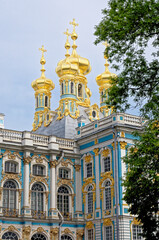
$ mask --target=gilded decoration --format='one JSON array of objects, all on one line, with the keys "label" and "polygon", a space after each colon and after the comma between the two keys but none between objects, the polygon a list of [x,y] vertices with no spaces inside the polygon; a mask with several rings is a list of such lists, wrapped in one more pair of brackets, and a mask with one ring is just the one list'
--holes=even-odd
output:
[{"label": "gilded decoration", "polygon": [[94,155],[97,156],[99,155],[99,148],[96,148],[92,151],[96,154]]},{"label": "gilded decoration", "polygon": [[23,189],[18,189],[19,196],[18,197],[18,202],[21,203],[21,197]]},{"label": "gilded decoration", "polygon": [[45,232],[46,234],[46,232],[42,227],[38,227],[37,230],[38,233]]},{"label": "gilded decoration", "polygon": [[29,240],[30,239],[31,227],[30,226],[26,226],[22,228],[22,235],[23,239]]},{"label": "gilded decoration", "polygon": [[76,240],[82,240],[84,235],[84,229],[78,229],[76,232]]},{"label": "gilded decoration", "polygon": [[110,145],[112,145],[114,151],[115,147],[115,143],[114,142]]},{"label": "gilded decoration", "polygon": [[65,228],[63,232],[62,230],[62,234],[71,234],[72,236],[72,232],[69,228]]},{"label": "gilded decoration", "polygon": [[59,229],[57,227],[55,228],[51,228],[50,233],[50,239],[53,240],[57,239],[57,237],[59,233]]},{"label": "gilded decoration", "polygon": [[73,165],[72,161],[69,159],[65,159],[67,160],[62,159],[61,164],[63,167],[68,167],[69,164]]},{"label": "gilded decoration", "polygon": [[136,225],[141,225],[141,221],[140,221],[136,218],[134,217],[133,221],[130,223]]},{"label": "gilded decoration", "polygon": [[13,174],[7,173],[5,173],[5,174],[1,180],[1,185],[2,183],[2,182],[6,180],[7,179],[8,180],[9,179],[13,179],[17,181],[20,185],[22,184],[20,179],[21,177],[22,176],[12,173]]},{"label": "gilded decoration", "polygon": [[3,187],[0,187],[0,201],[2,196]]},{"label": "gilded decoration", "polygon": [[57,184],[58,187],[62,185],[68,185],[72,190],[73,188],[72,183],[73,179],[59,179],[58,183]]},{"label": "gilded decoration", "polygon": [[49,162],[50,168],[55,168],[58,162],[56,161],[58,160],[53,160],[55,161],[51,161]]},{"label": "gilded decoration", "polygon": [[0,233],[2,229],[2,228],[1,224],[0,227]]},{"label": "gilded decoration", "polygon": [[88,221],[87,223],[86,221],[86,229],[90,229],[94,228],[94,225],[92,221]]},{"label": "gilded decoration", "polygon": [[4,230],[6,231],[10,231],[13,232],[11,231],[15,232],[13,231],[18,232],[18,230],[15,226],[11,225],[6,229]]},{"label": "gilded decoration", "polygon": [[91,155],[87,155],[87,157],[86,155],[84,159],[86,163],[88,163],[92,160],[92,156]]},{"label": "gilded decoration", "polygon": [[33,157],[27,156],[29,157],[24,157],[23,159],[24,165],[29,164],[31,162],[32,158]]},{"label": "gilded decoration", "polygon": [[108,226],[112,225],[112,220],[109,218],[107,218],[103,220],[103,224],[104,226]]},{"label": "gilded decoration", "polygon": [[105,149],[104,151],[103,149],[102,155],[103,157],[107,157],[110,153],[110,150],[109,149]]},{"label": "gilded decoration", "polygon": [[125,136],[125,134],[122,130],[121,135],[121,137],[124,138]]},{"label": "gilded decoration", "polygon": [[76,172],[80,172],[81,166],[82,165],[74,165]]},{"label": "gilded decoration", "polygon": [[98,144],[98,140],[99,139],[95,138],[94,143],[97,144]]},{"label": "gilded decoration", "polygon": [[44,183],[47,187],[48,189],[48,184],[46,179],[45,178],[40,176],[35,176],[37,177],[32,177],[31,182],[30,180],[30,185],[35,182],[39,182]]},{"label": "gilded decoration", "polygon": [[125,150],[125,148],[127,144],[127,143],[123,141],[124,142],[120,142],[120,145],[121,149]]},{"label": "gilded decoration", "polygon": [[21,157],[18,152],[14,152],[12,153],[8,150],[2,155],[4,156],[8,156],[8,160],[15,160],[17,156],[20,160],[21,158]]}]

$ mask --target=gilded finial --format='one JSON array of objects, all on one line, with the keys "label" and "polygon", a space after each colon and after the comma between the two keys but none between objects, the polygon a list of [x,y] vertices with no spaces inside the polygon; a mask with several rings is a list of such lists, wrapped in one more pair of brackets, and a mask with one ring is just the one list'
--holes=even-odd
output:
[{"label": "gilded finial", "polygon": [[[104,65],[105,65],[105,72],[109,71],[108,67],[109,65],[108,61],[108,57],[104,54],[104,59],[105,57],[106,61]],[[106,48],[105,50],[108,50],[106,49],[110,46],[106,40],[103,44]]]},{"label": "gilded finial", "polygon": [[70,45],[68,37],[72,35],[70,34],[68,28],[65,33],[64,31],[64,33],[67,37],[66,44],[65,42],[65,47],[67,51],[65,55],[67,57],[71,56],[70,55],[69,53]]},{"label": "gilded finial", "polygon": [[44,45],[43,44],[41,48],[39,48],[39,52],[40,50],[42,52],[42,56],[40,62],[42,66],[41,73],[42,71],[42,76],[45,77],[44,73],[45,71],[44,64],[45,66],[46,61],[44,57],[44,52],[46,52],[48,51],[44,49]]},{"label": "gilded finial", "polygon": [[76,55],[77,54],[76,51],[77,46],[75,42],[75,41],[78,37],[78,36],[75,30],[75,27],[79,25],[75,22],[75,20],[74,18],[72,22],[69,23],[72,25],[73,25],[73,31],[71,35],[72,40],[74,41],[72,46],[73,50],[72,55]]}]

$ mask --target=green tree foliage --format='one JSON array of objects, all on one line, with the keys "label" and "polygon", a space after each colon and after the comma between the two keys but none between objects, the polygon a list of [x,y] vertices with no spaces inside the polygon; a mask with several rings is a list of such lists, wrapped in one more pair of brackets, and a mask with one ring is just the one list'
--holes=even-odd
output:
[{"label": "green tree foliage", "polygon": [[103,10],[103,19],[96,28],[95,34],[97,37],[95,44],[107,40],[110,46],[105,52],[109,57],[109,61],[113,63],[113,67],[120,72],[117,78],[112,79],[112,86],[109,91],[109,99],[106,103],[113,106],[117,109],[124,111],[130,107],[129,98],[133,97],[135,102],[140,108],[142,115],[149,119],[142,133],[138,133],[140,140],[135,143],[135,147],[130,150],[130,154],[124,160],[130,170],[127,175],[126,179],[123,183],[126,189],[124,200],[130,205],[130,212],[138,216],[142,223],[144,237],[148,240],[155,240],[159,239],[159,233],[157,236],[157,227],[159,227],[158,218],[156,216],[158,210],[159,192],[159,58],[159,0],[110,0],[108,4],[108,8]]},{"label": "green tree foliage", "polygon": [[113,79],[114,84],[109,93],[109,104],[115,106],[117,109],[124,110],[131,106],[128,102],[129,97],[133,95],[136,104],[144,105],[142,111],[150,117],[158,115],[159,97],[159,63],[158,59],[159,53],[159,0],[110,0],[108,9],[102,11],[104,16],[102,20],[96,28],[95,34],[97,37],[95,44],[107,40],[110,44],[107,54],[109,53],[109,60],[115,64],[112,66],[119,70],[122,70],[117,79]]},{"label": "green tree foliage", "polygon": [[157,233],[157,229],[159,229],[159,219],[157,219],[158,206],[159,202],[159,141],[159,122],[155,121],[150,122],[143,133],[137,134],[140,138],[140,141],[136,141],[134,147],[130,148],[129,155],[124,158],[124,162],[128,165],[129,170],[127,173],[126,178],[123,184],[125,186],[126,190],[124,197],[124,199],[130,206],[129,210],[132,214],[137,215],[139,220],[143,223],[143,236],[148,240],[155,240],[159,239],[159,230]]}]

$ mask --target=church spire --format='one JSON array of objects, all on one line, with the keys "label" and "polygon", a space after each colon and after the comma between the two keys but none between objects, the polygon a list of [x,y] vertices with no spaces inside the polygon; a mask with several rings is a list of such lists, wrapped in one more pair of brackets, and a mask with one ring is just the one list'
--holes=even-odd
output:
[{"label": "church spire", "polygon": [[72,22],[69,23],[72,25],[73,25],[73,31],[71,35],[71,37],[73,41],[72,49],[73,47],[72,55],[74,56],[78,55],[77,54],[76,50],[77,46],[75,41],[77,40],[78,36],[75,30],[75,27],[79,25],[75,22],[75,20],[74,18]]},{"label": "church spire", "polygon": [[[104,67],[105,65],[105,69],[104,73],[101,74],[96,77],[96,81],[99,87],[100,99],[100,111],[106,116],[110,115],[113,111],[113,106],[110,110],[106,104],[106,100],[108,97],[108,90],[111,86],[111,78],[115,77],[116,75],[110,72],[108,66],[109,68],[108,57],[105,53],[104,55],[105,61]],[[107,48],[105,50],[107,51],[107,49],[110,46],[107,41],[102,44]]]},{"label": "church spire", "polygon": [[44,57],[44,52],[47,52],[45,51],[43,44],[41,48],[38,49],[42,52],[42,56],[40,60],[40,64],[42,65],[40,78],[37,79],[32,82],[32,86],[35,92],[35,110],[33,126],[33,131],[37,130],[42,124],[44,121],[44,126],[47,126],[50,122],[51,121],[50,108],[51,90],[53,90],[55,86],[51,79],[46,78],[45,73],[46,70],[45,70],[44,66],[46,62],[45,58]]}]

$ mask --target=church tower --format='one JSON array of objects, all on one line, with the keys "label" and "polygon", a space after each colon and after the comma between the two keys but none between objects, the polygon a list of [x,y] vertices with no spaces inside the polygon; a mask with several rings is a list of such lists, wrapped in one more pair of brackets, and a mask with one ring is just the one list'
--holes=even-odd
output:
[{"label": "church tower", "polygon": [[[70,116],[70,117],[75,119],[79,117],[79,111],[78,107],[79,105],[85,107],[90,107],[90,100],[91,92],[89,88],[87,86],[87,78],[84,76],[86,75],[91,71],[91,67],[89,62],[88,59],[82,57],[77,54],[76,47],[77,49],[76,41],[78,37],[77,32],[76,34],[75,27],[79,25],[75,22],[75,19],[72,20],[74,21],[69,23],[74,26],[73,27],[73,31],[71,35],[68,31],[68,28],[65,33],[67,37],[67,39],[65,45],[66,50],[65,59],[60,61],[57,66],[56,68],[56,72],[60,79],[59,80],[61,90],[61,94],[58,111],[58,118],[56,119],[61,119],[65,116]],[[70,44],[68,39],[70,35],[73,42],[72,49],[72,53],[71,55],[69,54]]]},{"label": "church tower", "polygon": [[42,124],[44,121],[44,126],[46,126],[51,122],[50,105],[51,94],[51,90],[53,90],[55,86],[53,82],[45,76],[45,70],[44,66],[46,62],[45,58],[44,57],[44,52],[46,52],[47,51],[43,48],[45,47],[43,45],[42,48],[38,49],[42,52],[42,56],[40,62],[42,66],[41,71],[41,77],[37,79],[32,82],[32,86],[35,92],[35,110],[33,126],[33,131],[37,130]]},{"label": "church tower", "polygon": [[[108,66],[109,68],[108,58],[105,54],[104,57],[106,61],[105,64],[105,69],[104,73],[101,74],[96,77],[96,81],[99,87],[100,99],[100,110],[103,114],[104,116],[108,116],[113,113],[113,107],[109,108],[108,107],[106,104],[106,100],[108,99],[108,90],[111,86],[111,78],[116,77],[116,74],[114,74],[110,72]],[[102,44],[104,44],[106,48],[109,47],[109,44],[106,42]]]}]

